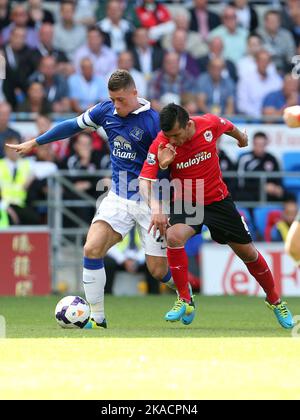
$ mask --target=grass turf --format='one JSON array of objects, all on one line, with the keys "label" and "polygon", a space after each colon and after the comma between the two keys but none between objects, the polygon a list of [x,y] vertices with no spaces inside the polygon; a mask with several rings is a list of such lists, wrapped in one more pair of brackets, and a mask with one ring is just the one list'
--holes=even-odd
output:
[{"label": "grass turf", "polygon": [[[281,398],[288,399],[300,397],[300,369],[299,365],[300,339],[291,339],[291,332],[280,327],[271,311],[265,309],[262,299],[243,297],[196,297],[197,316],[192,325],[187,327],[179,323],[171,324],[163,321],[163,315],[171,306],[174,300],[171,295],[124,298],[110,297],[106,299],[106,310],[109,326],[108,330],[63,330],[56,324],[53,313],[59,297],[0,298],[0,315],[4,315],[7,323],[7,339],[0,340],[0,398],[67,399],[156,399]],[[300,313],[299,299],[288,299],[289,305],[294,314]]]}]

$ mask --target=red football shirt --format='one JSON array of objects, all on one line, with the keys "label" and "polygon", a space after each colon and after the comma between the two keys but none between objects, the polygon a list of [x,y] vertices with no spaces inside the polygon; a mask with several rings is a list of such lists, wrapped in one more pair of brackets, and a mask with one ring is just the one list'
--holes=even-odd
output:
[{"label": "red football shirt", "polygon": [[[179,179],[181,187],[180,192],[175,187],[175,199],[182,198],[182,192],[185,193],[183,199],[187,201],[187,196],[192,197],[192,202],[203,202],[196,193],[200,185],[196,183],[198,179],[204,181],[204,206],[225,198],[228,194],[228,190],[226,185],[223,181],[217,152],[216,143],[218,139],[222,134],[233,130],[234,126],[231,122],[223,118],[210,114],[206,114],[200,117],[195,117],[191,118],[195,123],[196,132],[192,138],[181,146],[175,148],[177,153],[173,162],[169,166],[171,180]],[[147,159],[140,174],[140,178],[144,178],[150,180],[156,180],[159,168],[157,156],[159,143],[168,144],[169,140],[161,131],[150,146]],[[186,194],[187,190],[191,190],[190,195]],[[192,180],[187,182],[186,180]]]}]

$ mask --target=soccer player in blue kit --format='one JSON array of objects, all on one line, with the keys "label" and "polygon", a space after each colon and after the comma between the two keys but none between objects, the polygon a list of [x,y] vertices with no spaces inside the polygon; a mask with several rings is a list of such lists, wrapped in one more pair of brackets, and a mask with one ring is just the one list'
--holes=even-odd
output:
[{"label": "soccer player in blue kit", "polygon": [[84,248],[83,273],[83,282],[86,298],[91,306],[91,318],[84,328],[107,328],[104,310],[104,289],[106,281],[106,277],[103,259],[109,249],[124,238],[129,231],[137,224],[145,251],[147,267],[154,278],[175,289],[174,283],[167,263],[165,239],[155,238],[147,232],[151,218],[151,213],[147,205],[143,206],[135,200],[137,191],[130,191],[129,184],[137,181],[144,162],[147,158],[148,149],[160,130],[158,113],[151,108],[149,102],[144,99],[138,97],[134,80],[126,70],[117,70],[111,76],[108,82],[108,88],[110,99],[91,108],[76,118],[65,120],[38,137],[18,145],[8,145],[23,155],[29,153],[35,146],[44,144],[69,137],[85,129],[96,129],[101,126],[107,134],[111,152],[112,174],[112,187],[108,194],[102,201],[96,213],[89,230]]}]

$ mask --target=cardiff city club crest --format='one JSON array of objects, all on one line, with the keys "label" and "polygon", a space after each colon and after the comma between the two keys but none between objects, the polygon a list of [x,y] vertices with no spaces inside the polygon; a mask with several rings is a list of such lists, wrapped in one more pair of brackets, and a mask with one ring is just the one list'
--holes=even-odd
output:
[{"label": "cardiff city club crest", "polygon": [[144,132],[143,130],[137,127],[135,127],[130,131],[130,135],[134,138],[139,141],[142,139],[142,136]]},{"label": "cardiff city club crest", "polygon": [[204,132],[204,137],[207,142],[211,142],[213,139],[213,135],[211,130],[208,130]]}]

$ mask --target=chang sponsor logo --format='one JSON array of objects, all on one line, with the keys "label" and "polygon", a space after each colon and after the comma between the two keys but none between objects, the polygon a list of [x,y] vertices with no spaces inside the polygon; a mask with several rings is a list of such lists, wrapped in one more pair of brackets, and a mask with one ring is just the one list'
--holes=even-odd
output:
[{"label": "chang sponsor logo", "polygon": [[177,169],[184,169],[190,167],[194,165],[198,165],[201,162],[211,158],[212,154],[209,152],[210,153],[204,152],[202,152],[198,154],[193,158],[190,158],[188,161],[184,162],[177,163],[176,168]]},{"label": "chang sponsor logo", "polygon": [[118,136],[114,139],[113,144],[114,147],[112,151],[113,156],[120,157],[118,158],[126,159],[135,160],[136,156],[136,152],[133,152],[131,143],[123,137],[122,136]]}]

